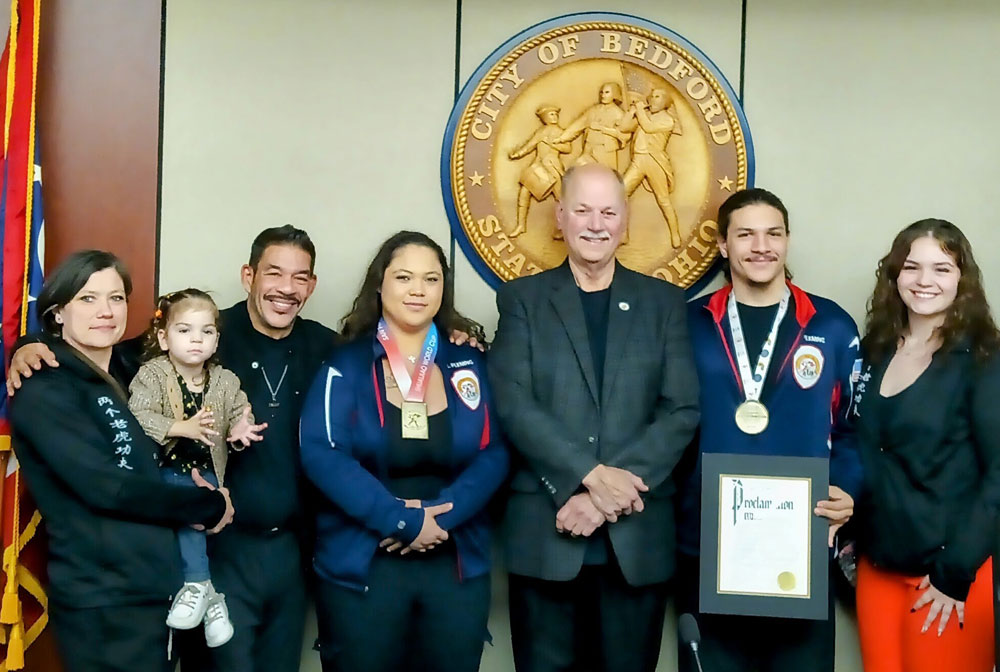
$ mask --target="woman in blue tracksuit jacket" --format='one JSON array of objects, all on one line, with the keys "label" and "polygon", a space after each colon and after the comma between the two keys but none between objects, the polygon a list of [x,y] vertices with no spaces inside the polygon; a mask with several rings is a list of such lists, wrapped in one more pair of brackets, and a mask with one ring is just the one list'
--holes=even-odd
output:
[{"label": "woman in blue tracksuit jacket", "polygon": [[444,251],[421,233],[400,232],[385,242],[370,265],[362,288],[341,328],[346,342],[338,347],[318,375],[306,399],[300,427],[303,470],[322,495],[317,514],[314,565],[319,578],[317,601],[321,656],[324,671],[418,669],[459,671],[479,669],[489,608],[490,526],[485,507],[507,474],[508,456],[492,418],[484,355],[474,348],[454,345],[437,336],[461,330],[482,340],[482,327],[460,316],[453,308],[453,290]]}]

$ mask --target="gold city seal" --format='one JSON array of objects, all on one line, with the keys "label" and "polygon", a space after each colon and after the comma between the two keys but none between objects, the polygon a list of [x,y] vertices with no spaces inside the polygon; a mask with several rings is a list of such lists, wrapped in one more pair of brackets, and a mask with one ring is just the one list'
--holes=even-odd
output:
[{"label": "gold city seal", "polygon": [[629,268],[691,288],[716,261],[717,207],[732,193],[753,183],[752,146],[748,129],[733,91],[708,58],[676,34],[657,24],[621,14],[587,13],[552,19],[512,38],[478,69],[457,100],[445,137],[441,160],[444,196],[455,236],[476,268],[492,284],[548,269],[560,264],[567,254],[555,224],[554,211],[564,173],[572,164],[601,163],[617,170],[623,176],[630,210],[629,226],[617,257]]}]

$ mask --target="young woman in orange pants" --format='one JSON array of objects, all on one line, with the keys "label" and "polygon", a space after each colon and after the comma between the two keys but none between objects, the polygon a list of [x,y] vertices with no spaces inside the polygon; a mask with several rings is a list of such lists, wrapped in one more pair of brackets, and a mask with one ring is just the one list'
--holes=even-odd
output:
[{"label": "young woman in orange pants", "polygon": [[1000,500],[1000,371],[1000,335],[991,316],[969,242],[957,227],[942,220],[923,220],[904,229],[895,239],[889,254],[880,261],[862,346],[865,360],[856,388],[855,410],[866,485],[855,518],[859,528],[858,613],[862,654],[865,672],[913,672],[934,671],[989,672],[994,666],[992,559]]},{"label": "young woman in orange pants", "polygon": [[910,612],[921,591],[920,584],[924,579],[876,569],[867,558],[862,558],[858,568],[858,617],[861,624],[861,644],[865,672],[888,672],[934,670],[940,672],[948,670],[963,671],[992,670],[994,664],[992,578],[992,560],[988,560],[979,571],[964,604],[964,618],[960,621],[954,612],[939,637],[940,617],[924,632],[923,627],[928,617],[927,608]]}]

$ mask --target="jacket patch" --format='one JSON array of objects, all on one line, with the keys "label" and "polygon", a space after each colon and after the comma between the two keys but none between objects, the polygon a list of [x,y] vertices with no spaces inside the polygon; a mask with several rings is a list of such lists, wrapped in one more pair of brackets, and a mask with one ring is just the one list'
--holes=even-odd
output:
[{"label": "jacket patch", "polygon": [[802,345],[795,351],[793,359],[793,374],[796,381],[802,389],[809,389],[817,383],[821,375],[824,362],[823,354],[817,347],[809,345]]},{"label": "jacket patch", "polygon": [[479,407],[481,399],[480,383],[474,371],[467,369],[463,369],[453,373],[451,377],[451,382],[456,392],[463,403],[471,410],[475,410]]}]

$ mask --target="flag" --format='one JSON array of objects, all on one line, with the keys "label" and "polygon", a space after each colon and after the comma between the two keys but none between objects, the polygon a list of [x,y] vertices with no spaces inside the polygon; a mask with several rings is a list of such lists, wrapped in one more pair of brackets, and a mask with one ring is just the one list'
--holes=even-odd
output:
[{"label": "flag", "polygon": [[[40,8],[41,0],[11,0],[11,28],[0,61],[0,108],[3,120],[2,155],[0,159],[0,264],[0,345],[6,363],[16,338],[38,325],[32,304],[42,285],[43,227],[39,157],[36,128],[36,82]],[[0,672],[24,668],[24,652],[37,638],[48,622],[47,599],[43,586],[44,559],[39,539],[34,539],[41,517],[25,489],[11,445],[6,395],[0,392],[0,468],[4,475],[0,500],[0,534],[3,546],[2,565],[4,588],[0,606],[0,643],[6,644],[6,654],[0,665]]]}]

